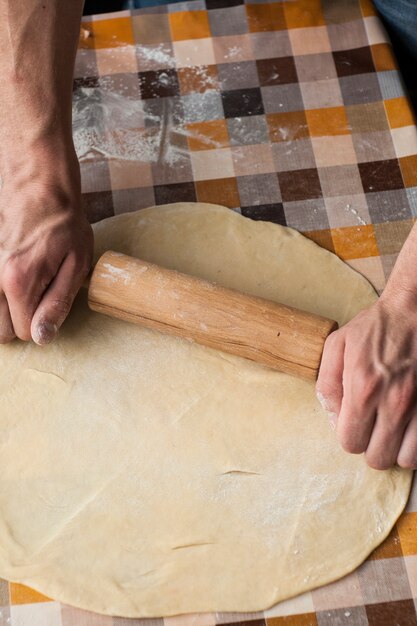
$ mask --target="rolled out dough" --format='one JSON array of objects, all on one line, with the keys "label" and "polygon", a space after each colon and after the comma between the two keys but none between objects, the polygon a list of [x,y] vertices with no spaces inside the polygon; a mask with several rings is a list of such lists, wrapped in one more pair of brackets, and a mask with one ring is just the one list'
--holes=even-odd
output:
[{"label": "rolled out dough", "polygon": [[[82,292],[57,342],[44,349],[16,342],[0,349],[0,576],[26,584],[61,601],[95,611],[126,616],[156,616],[205,611],[254,611],[341,577],[356,567],[386,536],[406,504],[412,472],[395,469],[381,473],[368,468],[363,457],[342,452],[314,395],[314,385],[277,373],[247,361],[89,312]],[[270,223],[254,222],[222,207],[202,204],[175,204],[111,218],[95,225],[96,254],[110,248],[264,297],[335,318],[341,325],[377,298],[370,284],[336,257],[294,231]]]}]

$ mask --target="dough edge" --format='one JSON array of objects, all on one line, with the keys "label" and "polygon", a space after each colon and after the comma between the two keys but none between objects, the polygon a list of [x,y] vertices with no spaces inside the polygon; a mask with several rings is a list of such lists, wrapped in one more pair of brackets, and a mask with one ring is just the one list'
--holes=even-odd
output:
[{"label": "dough edge", "polygon": [[392,519],[387,524],[383,532],[379,535],[377,540],[370,541],[366,548],[348,565],[342,565],[328,571],[328,575],[316,580],[314,584],[308,584],[298,589],[296,593],[289,595],[288,593],[278,594],[269,600],[267,604],[261,600],[253,603],[249,602],[238,609],[234,606],[225,606],[214,609],[207,607],[181,614],[177,611],[168,611],[161,615],[154,612],[141,609],[140,617],[138,617],[138,611],[127,608],[121,614],[105,604],[85,604],[76,598],[72,599],[70,593],[63,592],[59,586],[47,582],[44,586],[38,583],[20,579],[13,580],[7,578],[12,582],[23,584],[48,597],[63,604],[68,604],[76,608],[109,616],[140,619],[172,617],[182,615],[191,615],[195,613],[251,613],[264,612],[281,602],[292,599],[305,593],[337,581],[347,576],[357,569],[377,547],[383,543],[390,533],[403,512],[408,500],[412,484],[413,471],[401,471],[403,478],[403,483],[399,489],[404,492],[404,497],[399,499],[398,507]]}]

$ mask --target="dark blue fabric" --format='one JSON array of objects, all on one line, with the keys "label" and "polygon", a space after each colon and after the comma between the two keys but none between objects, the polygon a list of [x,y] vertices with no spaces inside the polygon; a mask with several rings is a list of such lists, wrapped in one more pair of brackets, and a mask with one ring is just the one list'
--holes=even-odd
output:
[{"label": "dark blue fabric", "polygon": [[417,0],[374,0],[374,4],[384,19],[386,23],[401,41],[403,46],[413,55],[417,62]]},{"label": "dark blue fabric", "polygon": [[374,0],[374,3],[382,18],[393,43],[396,56],[404,79],[414,106],[417,111],[417,74],[416,70],[417,58],[417,0]]},{"label": "dark blue fabric", "polygon": [[173,3],[180,2],[184,0],[125,0],[124,4],[124,8],[129,9],[138,8],[142,8],[156,6]]},{"label": "dark blue fabric", "polygon": [[111,12],[126,9],[144,8],[184,1],[182,0],[86,0],[84,8],[84,14],[88,15],[97,13]]}]

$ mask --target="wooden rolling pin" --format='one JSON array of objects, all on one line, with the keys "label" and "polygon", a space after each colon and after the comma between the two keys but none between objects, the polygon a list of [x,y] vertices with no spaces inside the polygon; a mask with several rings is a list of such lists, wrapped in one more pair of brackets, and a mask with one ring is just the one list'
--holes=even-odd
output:
[{"label": "wooden rolling pin", "polygon": [[160,331],[191,339],[201,344],[252,360],[280,371],[309,380],[316,380],[325,339],[337,326],[336,322],[283,305],[228,289],[209,282],[124,255],[109,251],[100,258],[93,271],[89,287],[88,300],[90,308],[98,312]]}]

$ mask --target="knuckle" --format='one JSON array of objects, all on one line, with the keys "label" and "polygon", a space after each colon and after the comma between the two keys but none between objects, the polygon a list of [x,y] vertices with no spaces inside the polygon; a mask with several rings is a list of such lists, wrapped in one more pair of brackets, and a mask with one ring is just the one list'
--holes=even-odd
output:
[{"label": "knuckle", "polygon": [[364,452],[366,448],[365,443],[358,437],[353,436],[349,433],[343,433],[338,436],[340,444],[344,451],[351,454],[360,454]]},{"label": "knuckle", "polygon": [[401,455],[401,453],[398,457],[397,461],[398,465],[404,469],[417,469],[417,455],[411,455],[407,454]]},{"label": "knuckle", "polygon": [[365,450],[365,446],[359,442],[348,440],[341,442],[342,448],[343,448],[345,452],[352,454],[362,454]]},{"label": "knuckle", "polygon": [[3,271],[2,282],[5,292],[14,293],[21,293],[25,290],[26,282],[26,274],[22,271],[17,262],[13,258],[6,263]]},{"label": "knuckle", "polygon": [[21,340],[27,342],[31,340],[31,337],[30,326],[19,329],[16,330],[16,336]]},{"label": "knuckle", "polygon": [[52,299],[50,303],[52,310],[60,315],[67,315],[71,307],[71,300],[70,296],[64,296],[66,297],[56,298]]},{"label": "knuckle", "polygon": [[390,469],[393,465],[393,460],[381,457],[376,457],[371,454],[366,454],[366,460],[369,467],[373,469],[382,471]]}]

